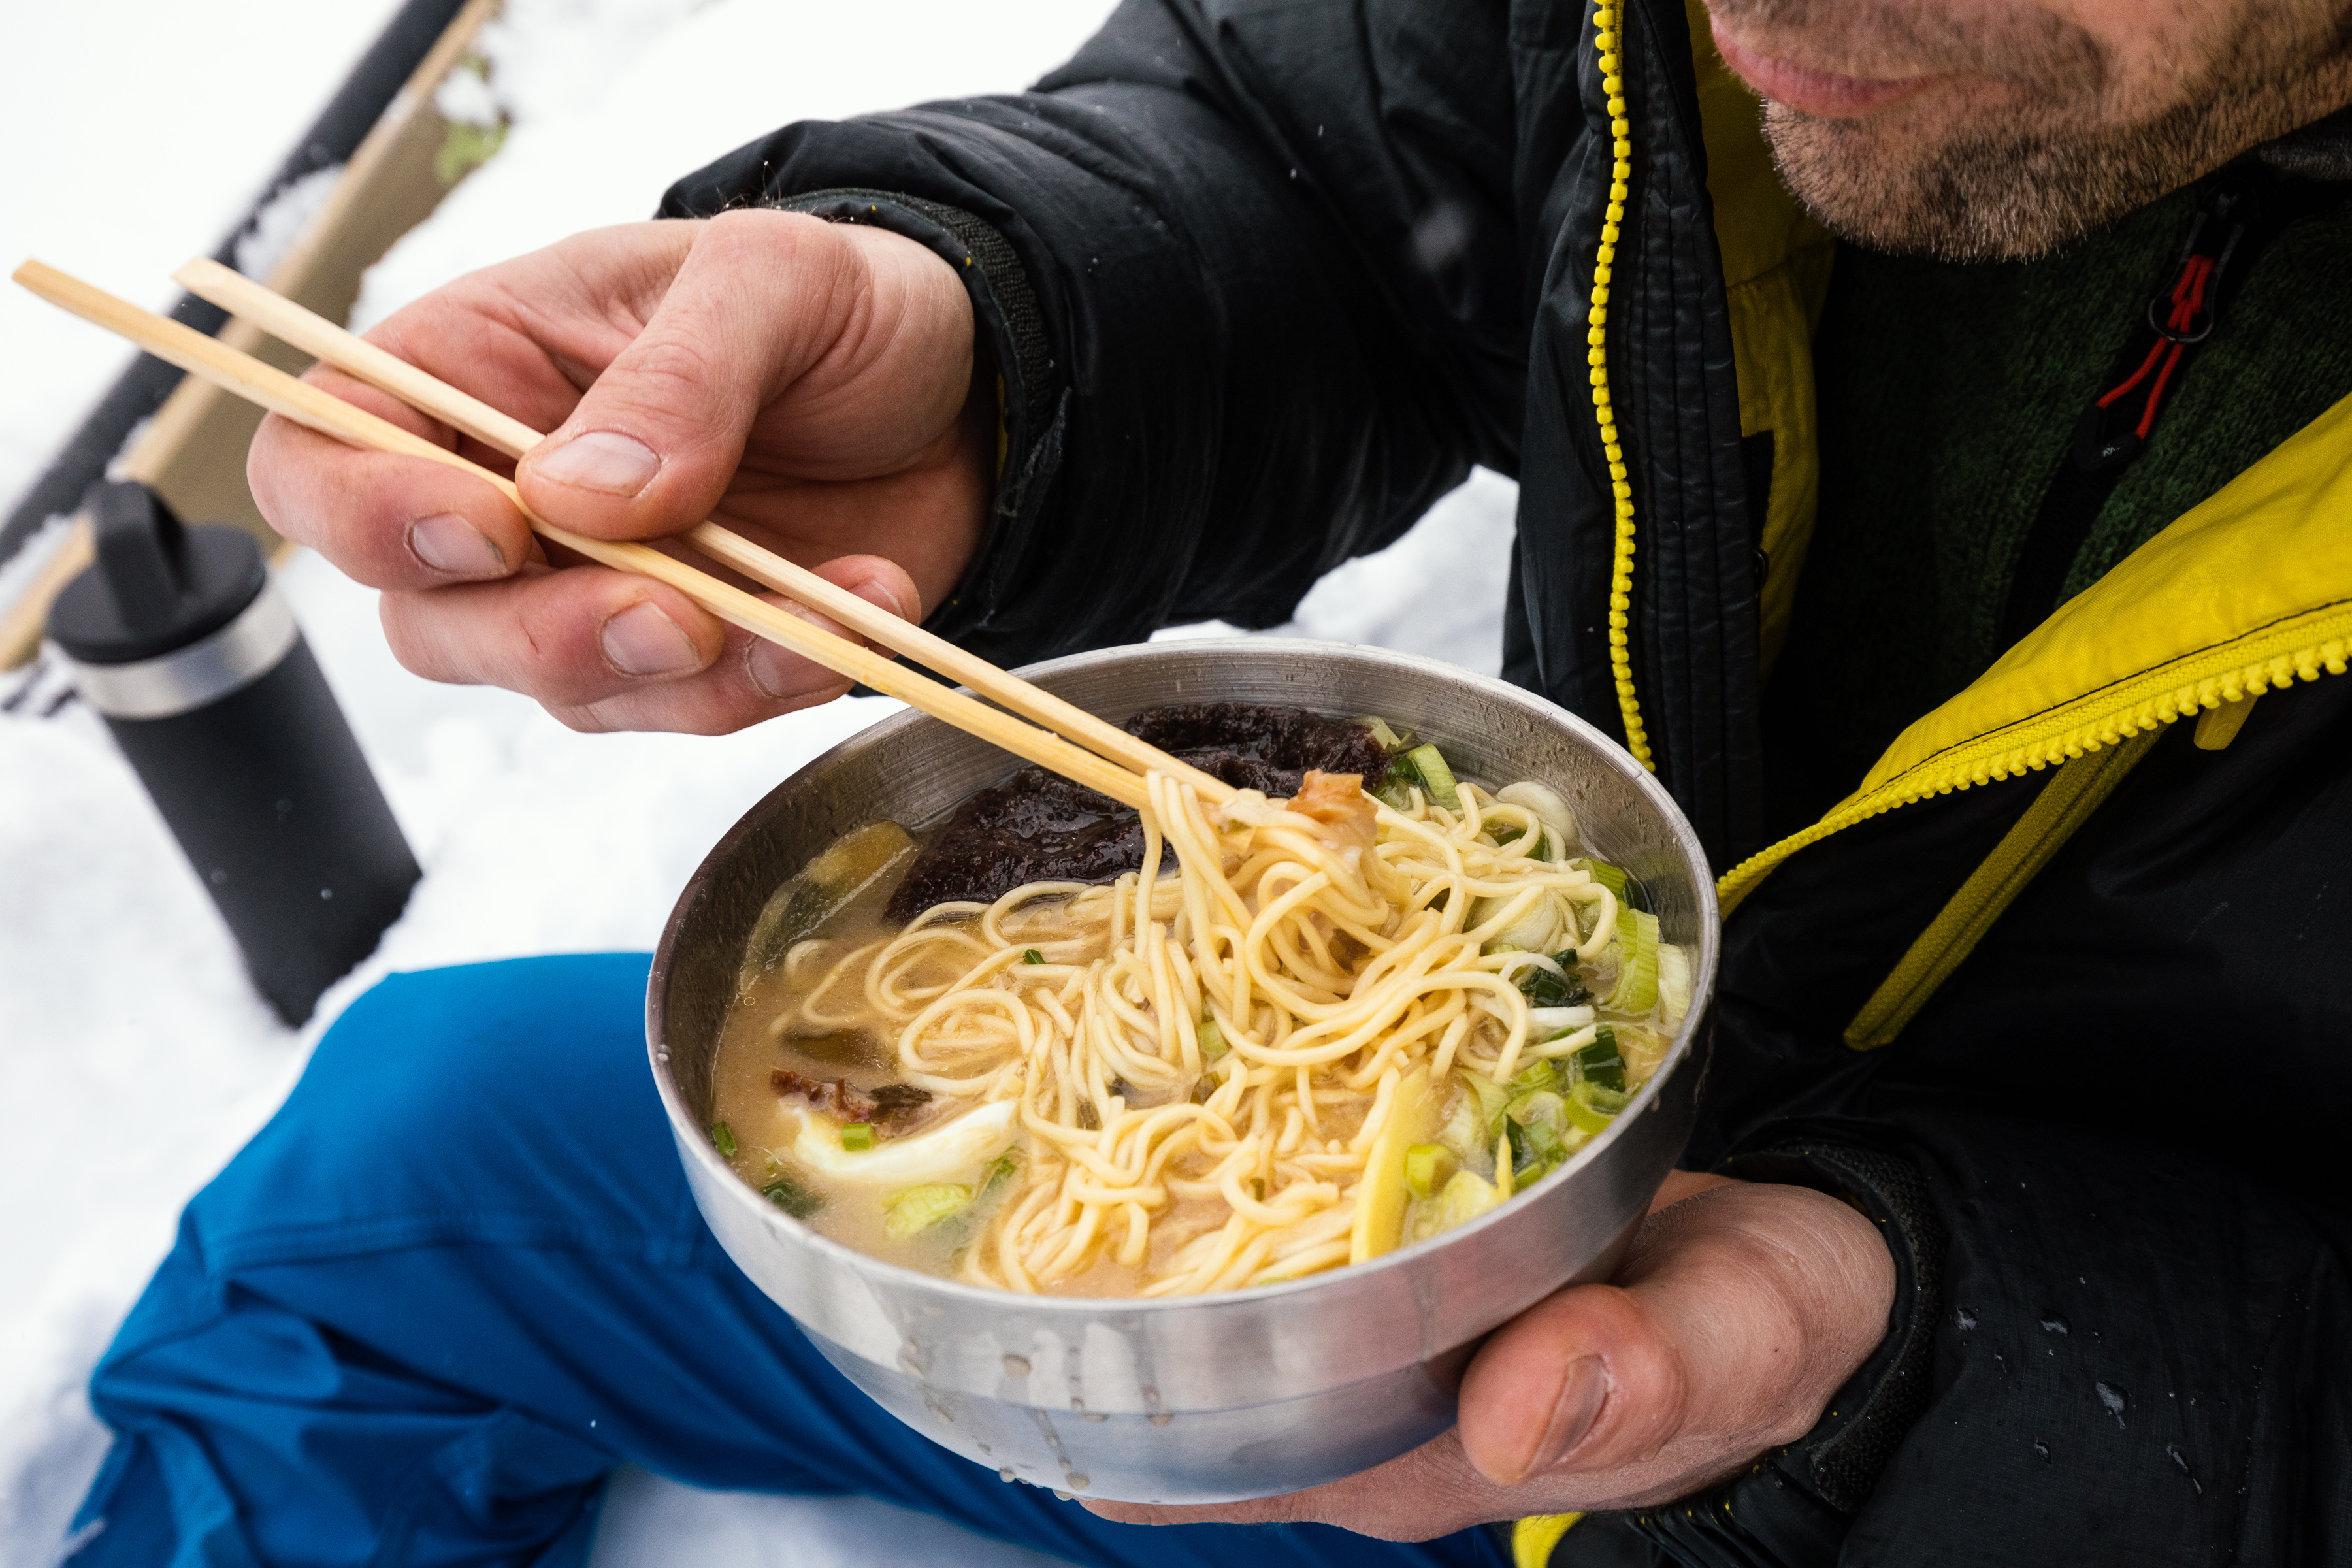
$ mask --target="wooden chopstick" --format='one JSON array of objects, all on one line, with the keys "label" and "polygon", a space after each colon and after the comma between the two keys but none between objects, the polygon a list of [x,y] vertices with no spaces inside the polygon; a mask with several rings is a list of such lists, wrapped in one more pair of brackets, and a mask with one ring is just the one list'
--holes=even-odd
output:
[{"label": "wooden chopstick", "polygon": [[[1221,803],[1236,794],[1233,786],[904,619],[891,615],[786,559],[716,523],[706,521],[681,536],[700,552],[882,645],[957,680],[1003,707],[1139,773],[1156,768],[1182,778],[1206,799]],[[213,259],[197,258],[173,275],[189,291],[250,321],[281,340],[516,458],[541,442],[542,434]]]},{"label": "wooden chopstick", "polygon": [[565,531],[531,512],[511,481],[425,439],[185,326],[127,302],[43,263],[28,260],[14,271],[15,281],[61,308],[126,338],[143,350],[273,412],[355,447],[425,458],[471,474],[505,493],[542,536],[608,566],[662,581],[722,618],[1015,754],[1137,809],[1150,809],[1144,781],[1139,774],[849,641],[643,544],[596,539]]}]

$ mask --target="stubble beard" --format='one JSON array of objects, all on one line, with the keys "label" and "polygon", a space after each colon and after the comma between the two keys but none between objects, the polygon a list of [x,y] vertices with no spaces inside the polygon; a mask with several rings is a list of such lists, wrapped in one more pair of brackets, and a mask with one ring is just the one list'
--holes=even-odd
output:
[{"label": "stubble beard", "polygon": [[[1763,128],[1785,182],[1808,209],[1836,234],[1875,249],[1961,261],[2021,259],[2044,254],[2194,181],[2258,144],[2321,117],[2352,98],[2352,6],[2321,32],[2275,26],[2282,8],[2256,5],[2234,37],[2153,102],[2115,101],[2116,64],[2095,42],[2080,33],[2033,38],[2034,55],[2003,60],[2008,102],[1935,126],[1900,104],[1887,115],[1830,120],[1767,101]],[[2021,29],[2004,40],[2013,46],[2030,37]]]}]

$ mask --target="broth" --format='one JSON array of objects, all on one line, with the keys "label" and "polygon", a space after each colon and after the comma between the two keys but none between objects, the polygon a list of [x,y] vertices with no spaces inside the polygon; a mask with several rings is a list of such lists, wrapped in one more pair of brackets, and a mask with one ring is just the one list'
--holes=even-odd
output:
[{"label": "broth", "polygon": [[[846,837],[779,890],[755,928],[715,1064],[713,1141],[744,1181],[831,1239],[896,1264],[1004,1288],[1097,1297],[1219,1289],[1313,1273],[1427,1238],[1522,1192],[1591,1141],[1654,1071],[1689,1001],[1687,955],[1658,941],[1635,882],[1581,854],[1564,801],[1537,784],[1493,792],[1454,779],[1433,747],[1399,752],[1376,805],[1349,776],[1307,772],[1288,802],[1249,795],[1214,822],[1173,779],[1152,775],[1157,809],[1139,838],[1143,864],[1109,882],[1034,881],[988,899],[935,900],[908,921],[891,904],[911,875],[934,877],[945,822],[916,834],[879,822]],[[1096,860],[1115,822],[1078,825]]]}]

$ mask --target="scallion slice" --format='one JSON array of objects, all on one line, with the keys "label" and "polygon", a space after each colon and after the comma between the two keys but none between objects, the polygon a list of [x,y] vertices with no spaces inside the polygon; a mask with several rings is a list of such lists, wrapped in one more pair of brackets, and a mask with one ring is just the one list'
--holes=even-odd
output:
[{"label": "scallion slice", "polygon": [[1432,803],[1451,812],[1460,812],[1461,803],[1455,781],[1448,764],[1433,743],[1423,743],[1406,753],[1404,759],[1418,775]]},{"label": "scallion slice", "polygon": [[1604,1026],[1597,1029],[1595,1041],[1570,1054],[1580,1080],[1596,1083],[1618,1091],[1625,1089],[1625,1064],[1618,1047],[1613,1028]]},{"label": "scallion slice", "polygon": [[1619,976],[1607,1004],[1612,1010],[1637,1015],[1648,1013],[1658,1002],[1658,967],[1659,925],[1655,916],[1626,905],[1619,910],[1618,942],[1621,954]]},{"label": "scallion slice", "polygon": [[1230,1046],[1213,1015],[1204,1015],[1196,1029],[1196,1037],[1203,1060],[1209,1062],[1217,1061],[1228,1053]]},{"label": "scallion slice", "polygon": [[962,1210],[972,1201],[972,1188],[955,1183],[932,1183],[913,1187],[892,1196],[886,1206],[885,1233],[892,1240],[905,1240]]},{"label": "scallion slice", "polygon": [[1413,1144],[1405,1152],[1404,1177],[1407,1187],[1417,1197],[1427,1198],[1443,1188],[1454,1173],[1458,1163],[1453,1152],[1438,1143]]},{"label": "scallion slice", "polygon": [[779,1174],[775,1179],[761,1189],[762,1195],[793,1217],[804,1219],[824,1206],[824,1198],[784,1175]]}]

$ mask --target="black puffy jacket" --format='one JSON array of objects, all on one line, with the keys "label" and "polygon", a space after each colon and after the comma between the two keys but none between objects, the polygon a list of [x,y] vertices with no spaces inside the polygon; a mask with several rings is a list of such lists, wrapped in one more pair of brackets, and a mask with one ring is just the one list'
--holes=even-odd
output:
[{"label": "black puffy jacket", "polygon": [[[1644,749],[1717,861],[1728,916],[1715,1061],[1694,1161],[1841,1191],[1885,1225],[1904,1285],[1886,1342],[1808,1436],[1720,1492],[1639,1515],[1521,1524],[1522,1562],[1790,1563],[2352,1562],[2352,1201],[2340,1166],[2352,1094],[2352,681],[2339,681],[2352,650],[2352,399],[2336,406],[2131,556],[1901,737],[1846,802],[1794,838],[1762,843],[1760,658],[1791,616],[1817,485],[1809,342],[1832,248],[1774,182],[1746,99],[1672,0],[1627,0],[1623,15],[1534,0],[1127,0],[1097,39],[1031,92],[782,130],[679,184],[664,211],[687,216],[761,202],[886,225],[930,243],[963,268],[1003,377],[1004,456],[984,551],[933,626],[1006,664],[1138,637],[1173,620],[1281,621],[1320,572],[1392,539],[1477,462],[1520,480],[1506,673]],[[1604,452],[1589,332],[1605,305],[1601,364],[1622,452]],[[1628,189],[1613,218],[1610,185],[1622,138]],[[1610,640],[1612,586],[1624,591],[1622,650]],[[1630,537],[1612,489],[1620,457]]]}]

